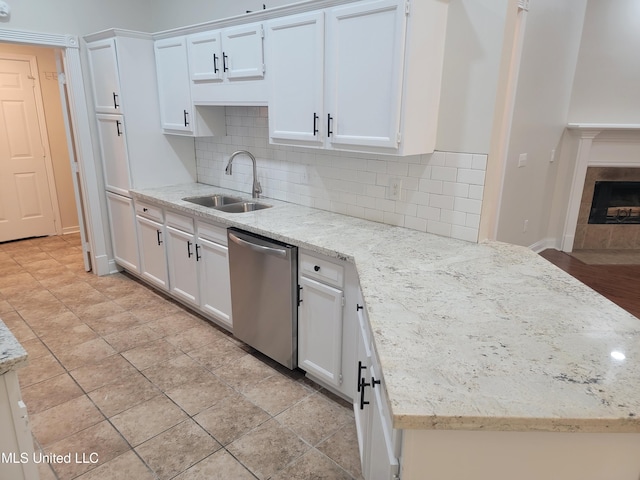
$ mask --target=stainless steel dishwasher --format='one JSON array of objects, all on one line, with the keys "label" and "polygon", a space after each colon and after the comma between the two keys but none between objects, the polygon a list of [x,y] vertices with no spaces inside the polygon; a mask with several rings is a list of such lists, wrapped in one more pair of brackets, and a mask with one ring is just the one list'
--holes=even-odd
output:
[{"label": "stainless steel dishwasher", "polygon": [[233,333],[239,339],[290,369],[297,368],[297,247],[292,246],[234,228],[228,228],[229,265],[231,286]]}]

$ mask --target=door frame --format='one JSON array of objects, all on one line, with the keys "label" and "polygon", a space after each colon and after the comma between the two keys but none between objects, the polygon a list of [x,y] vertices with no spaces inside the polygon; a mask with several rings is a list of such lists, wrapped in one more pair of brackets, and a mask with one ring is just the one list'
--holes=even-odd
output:
[{"label": "door frame", "polygon": [[15,60],[25,60],[29,62],[31,73],[37,80],[34,84],[34,98],[38,120],[40,139],[43,148],[44,162],[49,192],[49,198],[51,201],[54,229],[57,235],[62,234],[62,228],[60,211],[56,189],[54,172],[48,136],[47,126],[44,111],[39,72],[37,63],[37,59],[35,55],[12,53],[0,53],[0,59]]},{"label": "door frame", "polygon": [[[53,47],[61,49],[63,58],[65,76],[68,87],[68,105],[70,121],[66,126],[69,138],[74,138],[74,144],[68,145],[72,164],[72,172],[78,171],[80,175],[74,175],[73,179],[74,183],[79,182],[78,188],[82,195],[85,207],[84,212],[79,203],[77,207],[79,220],[83,218],[87,227],[87,239],[83,238],[82,247],[86,257],[90,258],[93,274],[102,275],[110,273],[103,208],[100,193],[99,176],[91,138],[89,113],[82,70],[79,39],[76,35],[42,33],[17,30],[0,29],[0,42],[46,47]],[[80,235],[84,236],[83,228]]]}]

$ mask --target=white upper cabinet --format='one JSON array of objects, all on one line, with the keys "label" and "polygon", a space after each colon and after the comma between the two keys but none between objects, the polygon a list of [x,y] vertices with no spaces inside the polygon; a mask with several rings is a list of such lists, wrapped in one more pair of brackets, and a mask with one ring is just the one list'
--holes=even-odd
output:
[{"label": "white upper cabinet", "polygon": [[270,142],[333,149],[399,155],[409,155],[433,152],[435,145],[447,10],[447,2],[428,0],[409,2],[405,0],[370,0],[351,3],[308,14],[293,15],[268,22],[266,44],[269,87],[269,116]]},{"label": "white upper cabinet", "polygon": [[400,114],[402,91],[404,41],[405,37],[405,1],[380,0],[336,8],[329,11],[327,24],[326,53],[327,70],[326,75],[326,135],[328,143],[335,148],[342,146],[366,146],[398,149],[400,140]]},{"label": "white upper cabinet", "polygon": [[97,113],[105,113],[109,114],[122,113],[120,105],[121,100],[120,95],[120,84],[118,72],[118,66],[115,41],[115,37],[104,40],[95,42],[88,44],[88,55],[94,98],[94,106]]},{"label": "white upper cabinet", "polygon": [[266,104],[266,86],[264,81],[265,69],[263,50],[264,31],[261,22],[197,33],[187,37],[192,100],[197,105],[247,105]]},{"label": "white upper cabinet", "polygon": [[186,40],[183,36],[155,41],[155,54],[160,105],[160,115],[163,129],[178,132],[193,133],[193,116],[190,91],[189,79],[187,75],[188,66]]},{"label": "white upper cabinet", "polygon": [[323,116],[324,54],[324,12],[314,12],[309,14],[300,14],[269,22],[267,29],[267,60],[269,67],[269,134],[272,143],[289,143],[314,146],[321,146],[323,142]]},{"label": "white upper cabinet", "polygon": [[96,118],[98,127],[99,145],[101,153],[105,185],[105,189],[122,195],[129,195],[129,191],[132,187],[131,182],[131,177],[124,122],[124,117],[121,115],[105,114],[96,114]]}]

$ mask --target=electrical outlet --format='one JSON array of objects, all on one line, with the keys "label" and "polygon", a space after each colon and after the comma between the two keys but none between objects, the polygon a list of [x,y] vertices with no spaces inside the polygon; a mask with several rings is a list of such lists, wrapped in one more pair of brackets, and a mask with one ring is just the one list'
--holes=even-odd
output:
[{"label": "electrical outlet", "polygon": [[555,160],[556,150],[552,148],[550,158],[550,163],[553,163]]},{"label": "electrical outlet", "polygon": [[388,187],[387,192],[387,198],[391,200],[400,200],[401,196],[402,184],[402,180],[399,178],[390,178]]},{"label": "electrical outlet", "polygon": [[526,166],[527,162],[527,154],[525,153],[523,153],[519,155],[518,162],[518,167],[520,168]]},{"label": "electrical outlet", "polygon": [[524,219],[523,226],[523,233],[526,233],[528,228],[528,222],[529,222],[527,218],[525,221]]}]

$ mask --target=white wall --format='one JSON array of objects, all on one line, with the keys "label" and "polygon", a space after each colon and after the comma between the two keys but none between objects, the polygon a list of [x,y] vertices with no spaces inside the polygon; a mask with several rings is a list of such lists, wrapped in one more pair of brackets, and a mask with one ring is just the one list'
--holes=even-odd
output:
[{"label": "white wall", "polygon": [[[570,2],[559,2],[555,0],[537,0],[531,2],[527,18],[507,159],[498,224],[497,240],[528,246],[544,241],[548,233],[548,223],[554,191],[556,177],[560,162],[559,145],[566,125],[570,98],[587,0],[574,0]],[[527,153],[526,167],[518,168],[518,160],[521,153]],[[556,149],[556,162],[550,163],[551,153]],[[527,220],[526,232],[522,231]]]},{"label": "white wall", "polygon": [[60,34],[84,35],[109,28],[115,27],[149,32],[152,26],[150,11],[152,10],[153,0],[6,0],[11,8],[11,15],[9,21],[0,22],[0,28]]},{"label": "white wall", "polygon": [[436,148],[443,151],[452,151],[478,153],[488,153],[496,98],[507,4],[507,0],[450,0],[449,5],[441,99]]},{"label": "white wall", "polygon": [[589,0],[588,7],[585,18],[583,35],[579,54],[569,113],[569,122],[598,123],[640,123],[640,63],[638,53],[640,49],[640,0]]}]

